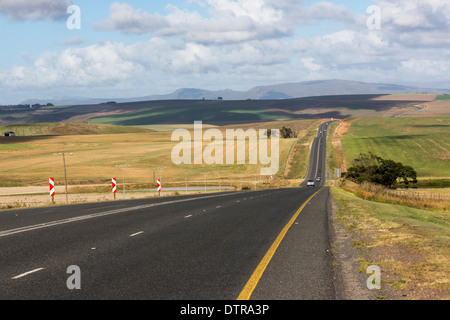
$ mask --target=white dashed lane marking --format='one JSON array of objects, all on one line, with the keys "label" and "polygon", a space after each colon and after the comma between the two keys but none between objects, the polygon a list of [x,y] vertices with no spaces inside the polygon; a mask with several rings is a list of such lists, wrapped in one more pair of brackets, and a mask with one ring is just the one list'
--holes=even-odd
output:
[{"label": "white dashed lane marking", "polygon": [[39,268],[32,270],[21,274],[11,278],[11,279],[15,280],[26,276],[33,273],[43,270],[45,268]]},{"label": "white dashed lane marking", "polygon": [[145,232],[141,231],[130,235],[129,237],[135,237],[136,236],[144,233]]}]

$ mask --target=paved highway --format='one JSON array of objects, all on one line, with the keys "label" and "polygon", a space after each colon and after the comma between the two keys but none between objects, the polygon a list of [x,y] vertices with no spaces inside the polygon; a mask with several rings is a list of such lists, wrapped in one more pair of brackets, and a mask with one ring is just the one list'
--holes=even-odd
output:
[{"label": "paved highway", "polygon": [[318,129],[318,133],[313,142],[311,149],[310,159],[305,181],[302,186],[306,187],[306,180],[313,179],[311,180],[316,180],[317,176],[321,178],[321,180],[318,184],[316,181],[316,185],[323,185],[326,179],[325,175],[326,171],[326,148],[327,130],[331,121],[320,124]]},{"label": "paved highway", "polygon": [[[328,189],[322,187],[323,179],[313,188],[299,188],[222,193],[148,199],[6,211],[0,212],[0,299],[141,299],[164,300],[335,299],[337,294],[334,286],[328,234]],[[326,124],[322,124],[312,146],[311,159],[308,177],[324,176],[325,166]]]}]

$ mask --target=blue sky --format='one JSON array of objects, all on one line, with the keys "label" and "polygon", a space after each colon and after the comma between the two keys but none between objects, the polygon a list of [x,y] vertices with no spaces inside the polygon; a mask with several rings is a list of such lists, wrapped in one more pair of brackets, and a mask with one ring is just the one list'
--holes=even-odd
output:
[{"label": "blue sky", "polygon": [[[7,68],[13,63],[18,64],[22,63],[25,56],[36,56],[45,51],[61,51],[63,48],[62,44],[68,39],[80,36],[85,42],[81,45],[93,44],[99,41],[119,41],[128,44],[149,39],[150,35],[124,35],[119,32],[106,32],[94,29],[95,24],[108,18],[111,4],[115,1],[93,0],[79,0],[71,2],[81,8],[81,30],[69,30],[66,26],[66,19],[48,20],[13,20],[4,15],[0,17],[0,30],[5,31],[0,33],[0,39],[4,49],[1,53],[0,67]],[[165,2],[161,1],[149,1],[135,0],[123,2],[135,8],[148,12],[163,14],[167,12],[166,6],[170,4],[181,9],[194,10],[206,18],[209,12],[197,4],[182,0]],[[297,31],[297,36],[308,36],[322,34],[328,32],[337,26],[339,27],[339,22],[333,21],[323,21],[319,24],[306,25]],[[328,1],[337,4],[344,4],[356,14],[363,13],[370,4],[370,1],[348,1]],[[315,1],[310,0],[303,2],[310,7]],[[71,15],[66,13],[67,18]]]},{"label": "blue sky", "polygon": [[[95,0],[0,0],[0,103],[19,103],[27,99],[72,96],[107,98],[122,98],[171,92],[182,87],[194,87],[214,90],[221,89],[247,90],[258,85],[326,79],[343,79],[370,82],[394,83],[439,88],[450,88],[450,3],[446,0],[349,1],[273,0],[198,0],[146,1],[129,0],[117,1]],[[66,11],[69,5],[77,5],[81,12],[81,29],[69,30],[65,22],[70,16]],[[380,9],[380,28],[369,29],[366,22],[373,17],[365,11],[373,4]]]}]

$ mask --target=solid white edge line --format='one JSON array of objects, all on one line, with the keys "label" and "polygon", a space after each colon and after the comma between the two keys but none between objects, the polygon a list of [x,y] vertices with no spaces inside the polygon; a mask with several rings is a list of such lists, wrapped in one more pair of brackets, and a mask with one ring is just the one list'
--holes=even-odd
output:
[{"label": "solid white edge line", "polygon": [[33,273],[43,270],[45,268],[39,268],[32,270],[21,274],[11,278],[11,279],[15,280],[26,276]]}]

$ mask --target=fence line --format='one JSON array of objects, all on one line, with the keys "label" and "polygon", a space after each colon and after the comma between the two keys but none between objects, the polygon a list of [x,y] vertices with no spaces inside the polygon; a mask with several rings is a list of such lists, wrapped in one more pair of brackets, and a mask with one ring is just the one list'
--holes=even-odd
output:
[{"label": "fence line", "polygon": [[[244,176],[232,179],[217,179],[187,180],[181,179],[177,181],[166,181],[162,178],[163,192],[162,196],[182,194],[186,192],[193,193],[210,192],[216,189],[225,192],[230,191],[230,187],[240,190],[245,189],[259,189],[259,185],[267,181],[267,178],[261,178],[249,179],[249,175],[242,175]],[[47,188],[43,186],[35,186],[43,190],[34,191],[30,189],[20,193],[8,194],[0,194],[0,209],[23,208],[52,205],[52,200],[48,191],[42,191]],[[113,195],[111,191],[108,192],[106,187],[111,187],[111,184],[87,184],[83,182],[79,184],[68,184],[69,192],[69,203],[80,203],[104,201],[113,201]],[[156,190],[156,183],[134,183],[130,182],[125,184],[126,188],[125,193],[128,194],[128,199],[152,196],[159,196]],[[57,185],[57,193],[54,198],[57,204],[66,204],[65,193],[60,189],[65,186]],[[123,184],[117,181],[118,190],[117,195],[122,193],[121,187]],[[152,189],[140,190],[135,188],[140,186],[143,189],[147,186],[151,188],[155,186],[154,190]],[[180,190],[167,190],[173,186]],[[205,186],[209,189],[208,190],[202,191]],[[192,187],[198,188],[198,190],[191,190]],[[95,188],[102,188],[96,192]],[[70,191],[74,187],[76,191]],[[122,199],[118,195],[116,199]],[[84,193],[83,189],[88,189]]]},{"label": "fence line", "polygon": [[412,199],[419,200],[444,200],[442,201],[450,200],[450,194],[442,194],[438,192],[437,193],[433,192],[418,192],[414,191],[394,190],[387,190],[387,194],[389,195],[393,195],[402,198]]}]

